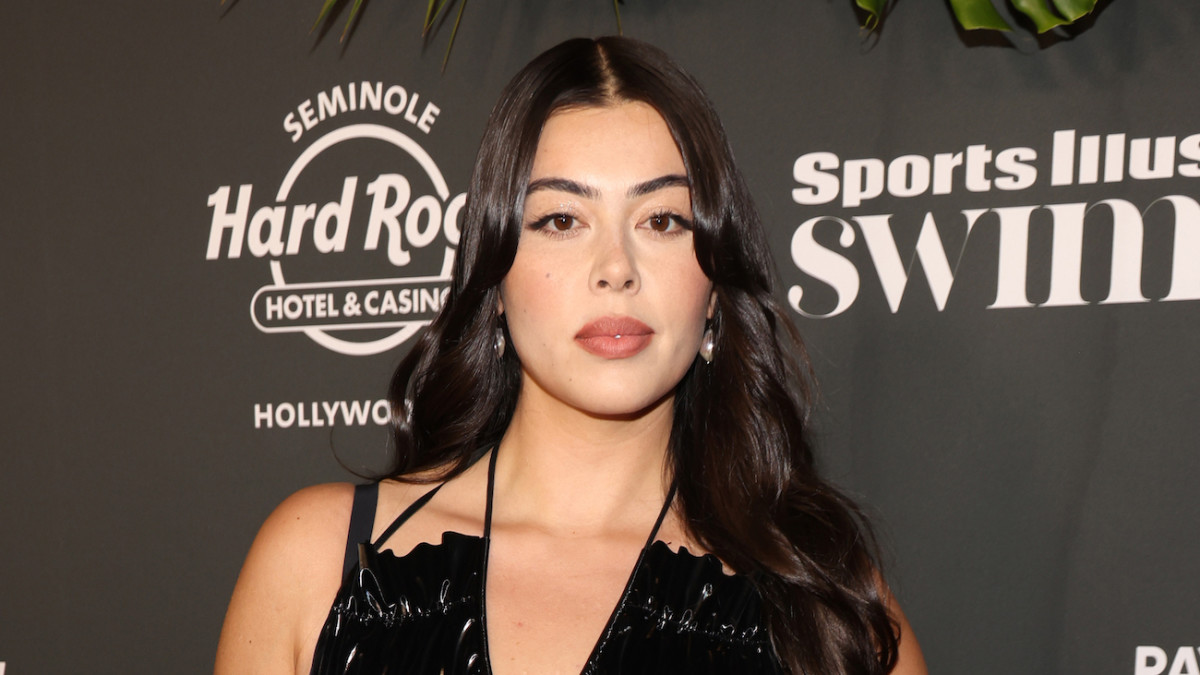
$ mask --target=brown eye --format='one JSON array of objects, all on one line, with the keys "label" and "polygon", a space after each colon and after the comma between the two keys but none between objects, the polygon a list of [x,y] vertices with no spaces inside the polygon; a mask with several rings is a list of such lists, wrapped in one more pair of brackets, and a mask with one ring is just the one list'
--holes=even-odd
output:
[{"label": "brown eye", "polygon": [[690,230],[692,227],[690,222],[675,212],[669,211],[664,211],[652,215],[647,218],[640,227],[643,227],[657,234],[666,235],[678,234],[685,230]]},{"label": "brown eye", "polygon": [[671,228],[673,219],[669,214],[658,214],[650,217],[648,225],[651,229],[658,232],[665,232]]},{"label": "brown eye", "polygon": [[566,231],[572,228],[575,219],[571,216],[563,214],[558,214],[553,217],[551,221],[552,226],[557,230],[562,231]]}]

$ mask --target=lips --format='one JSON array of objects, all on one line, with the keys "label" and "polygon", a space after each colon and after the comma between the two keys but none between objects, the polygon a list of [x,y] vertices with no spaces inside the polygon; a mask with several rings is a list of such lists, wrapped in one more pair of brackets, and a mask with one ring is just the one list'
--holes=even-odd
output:
[{"label": "lips", "polygon": [[604,317],[588,323],[575,335],[575,339],[583,349],[597,356],[608,359],[619,359],[631,357],[645,349],[651,342],[654,332],[651,328],[642,322],[630,317]]}]

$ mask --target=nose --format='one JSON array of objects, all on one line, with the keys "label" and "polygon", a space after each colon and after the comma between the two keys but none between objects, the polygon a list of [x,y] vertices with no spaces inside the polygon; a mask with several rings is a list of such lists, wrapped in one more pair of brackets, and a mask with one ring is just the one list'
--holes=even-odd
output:
[{"label": "nose", "polygon": [[636,261],[636,256],[626,235],[619,234],[597,242],[597,249],[590,278],[592,288],[599,291],[612,290],[635,293],[640,289],[640,277]]}]

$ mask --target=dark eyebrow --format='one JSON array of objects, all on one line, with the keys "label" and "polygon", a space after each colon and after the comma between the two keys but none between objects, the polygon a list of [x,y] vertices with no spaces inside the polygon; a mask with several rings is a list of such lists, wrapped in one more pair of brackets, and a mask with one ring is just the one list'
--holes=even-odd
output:
[{"label": "dark eyebrow", "polygon": [[679,187],[690,188],[690,183],[687,176],[676,174],[662,176],[633,186],[627,190],[627,198],[634,198],[643,196],[670,187]]},{"label": "dark eyebrow", "polygon": [[600,199],[600,194],[597,189],[568,179],[551,177],[538,179],[531,182],[526,191],[526,196],[540,190],[552,190],[565,192],[589,199]]},{"label": "dark eyebrow", "polygon": [[[526,195],[542,190],[551,190],[564,192],[589,199],[600,199],[600,191],[593,187],[566,178],[548,177],[531,181],[526,191]],[[637,198],[670,187],[681,187],[690,188],[690,182],[686,176],[677,174],[669,174],[631,186],[626,193],[627,198]]]}]

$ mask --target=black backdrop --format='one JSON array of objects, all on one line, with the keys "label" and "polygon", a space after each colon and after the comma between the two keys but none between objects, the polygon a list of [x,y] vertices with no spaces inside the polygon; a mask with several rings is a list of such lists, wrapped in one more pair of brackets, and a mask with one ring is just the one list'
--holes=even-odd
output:
[{"label": "black backdrop", "polygon": [[[819,426],[822,461],[831,476],[870,505],[890,551],[888,572],[936,673],[1199,673],[1196,415],[1200,284],[1199,4],[1174,0],[1114,0],[1069,39],[1013,35],[1011,43],[957,33],[943,3],[901,2],[879,38],[863,38],[848,1],[754,2],[631,0],[621,9],[625,33],[665,47],[707,85],[770,229],[786,296],[810,344],[824,396]],[[9,10],[0,22],[3,189],[0,306],[5,447],[0,459],[0,673],[203,672],[209,670],[225,605],[253,533],[275,503],[305,484],[351,478],[334,457],[361,469],[384,461],[384,434],[370,413],[437,291],[445,253],[453,250],[453,200],[464,190],[482,125],[501,86],[528,58],[565,37],[614,32],[610,2],[470,3],[444,74],[439,71],[449,23],[422,48],[423,3],[374,1],[347,47],[306,33],[321,3],[243,0],[235,3],[44,2]],[[392,222],[383,211],[406,191],[409,199]],[[288,253],[289,226],[298,211],[304,224]],[[378,247],[367,248],[376,198]],[[244,215],[244,241],[229,252]]]}]

